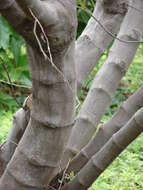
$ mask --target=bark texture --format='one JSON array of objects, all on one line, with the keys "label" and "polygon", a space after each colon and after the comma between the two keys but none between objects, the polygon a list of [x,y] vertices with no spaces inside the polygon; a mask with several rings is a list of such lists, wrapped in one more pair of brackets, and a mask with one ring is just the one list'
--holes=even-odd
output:
[{"label": "bark texture", "polygon": [[125,126],[112,136],[112,137],[103,147],[100,151],[93,156],[90,160],[81,170],[73,180],[66,185],[61,189],[64,190],[87,190],[90,186],[109,165],[135,138],[137,138],[139,134],[143,131],[143,108],[141,108],[128,122]]},{"label": "bark texture", "polygon": [[[27,49],[29,57],[31,75],[33,87],[33,102],[31,110],[31,118],[23,137],[20,142],[0,181],[0,190],[20,190],[26,190],[45,189],[53,176],[56,168],[59,167],[59,163],[62,154],[74,121],[75,98],[76,92],[74,57],[74,44],[77,24],[76,17],[76,4],[74,0],[66,1],[62,0],[58,1],[35,1],[30,1],[32,3],[30,7],[42,23],[46,34],[49,40],[53,61],[49,59],[45,59],[40,50],[28,44],[27,45]],[[50,4],[55,8],[55,13],[57,14],[56,21],[51,25],[50,21],[43,19],[41,14],[36,6],[38,6],[37,2],[43,3],[42,6],[44,13],[52,10]],[[29,7],[29,1],[20,1],[22,4]],[[47,51],[48,56],[51,54]],[[46,6],[44,10],[43,4]]]},{"label": "bark texture", "polygon": [[88,162],[90,158],[102,148],[107,141],[111,138],[113,134],[120,130],[128,121],[135,113],[136,111],[142,107],[143,107],[143,87],[141,87],[137,92],[130,96],[121,106],[118,111],[114,114],[112,118],[100,127],[97,133],[93,139],[81,150],[79,154],[76,155],[70,163],[68,169],[66,173],[70,174],[70,172],[74,172],[74,174],[75,174],[80,171],[81,168]]},{"label": "bark texture", "polygon": [[[76,64],[77,79],[78,85],[78,90],[80,90],[80,88],[84,83],[87,78],[88,75],[93,68],[98,62],[98,61],[104,52],[111,42],[113,37],[106,32],[103,29],[98,22],[97,24],[95,20],[92,16],[82,34],[78,39],[76,43],[76,50],[75,54]],[[96,3],[95,9],[93,13],[93,16],[99,20],[110,32],[115,33],[118,31],[122,20],[125,14],[126,10],[126,3],[124,6],[123,2],[123,0],[118,1],[107,2],[106,4],[106,1],[102,2],[99,0]],[[3,9],[3,16],[4,16],[9,20],[10,24],[15,23],[15,16],[11,17],[11,14],[7,14],[10,10],[10,13],[15,14],[20,13],[16,16],[22,15],[21,18],[23,20],[22,24],[26,23],[31,16],[28,11],[27,7],[24,6],[22,2],[17,0],[17,1],[22,7],[24,11],[27,15],[27,18],[26,15],[25,16],[14,1],[13,7],[11,2],[8,6],[4,6],[8,8]],[[114,10],[115,5],[115,3],[117,7],[120,6],[120,9],[115,9]],[[28,2],[31,4],[32,0]],[[30,24],[28,21],[29,25],[29,30],[30,28]],[[29,34],[25,36],[29,37]],[[32,24],[31,26],[31,31],[32,29]],[[10,21],[11,19],[12,18],[12,21]],[[113,14],[113,8],[114,12]],[[20,31],[20,29],[17,30]]]},{"label": "bark texture", "polygon": [[0,12],[2,16],[6,18],[6,19],[13,28],[25,38],[28,43],[30,43],[34,46],[37,46],[35,39],[33,35],[33,21],[25,15],[23,11],[22,11],[18,5],[15,0],[0,0]]},{"label": "bark texture", "polygon": [[[123,0],[113,1],[102,0],[97,0],[93,14],[94,18],[92,16],[88,23],[86,27],[79,38],[78,39],[76,43],[76,55],[75,53],[76,61],[76,71],[78,76],[77,78],[77,82],[78,90],[83,86],[88,76],[92,70],[94,68],[105,51],[110,44],[113,39],[114,38],[101,27],[100,23],[111,33],[115,34],[118,32],[119,28],[127,10],[127,1]],[[96,22],[95,19],[99,20],[100,24]]]},{"label": "bark texture", "polygon": [[[68,142],[67,148],[65,152],[62,160],[62,164],[63,168],[67,165],[69,158],[73,158],[89,141],[96,130],[100,120],[109,104],[114,93],[121,79],[125,74],[134,57],[134,56],[139,45],[136,41],[140,41],[142,36],[143,26],[142,22],[143,16],[142,14],[134,9],[130,8],[122,24],[120,31],[118,35],[118,39],[116,39],[111,49],[108,57],[106,61],[97,74],[94,80],[90,90],[82,106],[77,118],[76,123],[72,131],[72,133]],[[143,2],[141,1],[133,1],[132,5],[138,8],[143,8]],[[121,42],[119,39],[123,40],[128,42]],[[129,41],[133,41],[130,44]]]},{"label": "bark texture", "polygon": [[11,129],[5,142],[1,145],[0,152],[0,176],[2,175],[8,163],[12,157],[18,144],[24,133],[29,121],[30,117],[29,100],[29,96],[28,98],[23,105],[23,108],[20,108],[14,115],[13,120],[13,124]]},{"label": "bark texture", "polygon": [[[99,151],[112,136],[115,133],[121,129],[135,113],[136,111],[142,107],[143,107],[143,87],[142,87],[138,89],[137,92],[130,96],[121,106],[118,111],[114,114],[112,118],[100,127],[94,138],[92,138],[86,146],[75,156],[69,164],[67,169],[66,171],[67,176],[68,174],[69,176],[71,172],[73,172],[75,176],[80,170],[90,159],[93,155]],[[55,189],[59,187],[60,183],[57,181],[61,180],[63,175],[64,171],[62,171],[54,178],[50,184],[51,184],[51,186],[55,188]],[[65,179],[64,182],[66,183],[71,179]],[[52,190],[52,188],[50,189],[49,187],[49,190]]]}]

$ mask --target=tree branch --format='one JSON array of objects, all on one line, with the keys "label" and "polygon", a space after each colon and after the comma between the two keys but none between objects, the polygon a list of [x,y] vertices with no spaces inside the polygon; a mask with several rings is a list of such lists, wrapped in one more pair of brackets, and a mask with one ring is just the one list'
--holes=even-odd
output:
[{"label": "tree branch", "polygon": [[[106,50],[107,48],[110,44],[112,42],[113,38],[109,33],[116,34],[118,31],[127,10],[127,6],[126,1],[118,0],[120,1],[109,1],[105,6],[102,1],[98,0],[96,2],[96,3],[94,11],[86,27],[79,38],[78,39],[76,43],[76,55],[75,53],[76,60],[76,64],[78,76],[77,80],[78,84],[78,90],[83,86],[84,86],[85,81],[87,78],[92,69],[97,65],[98,61]],[[120,8],[119,8],[114,9],[115,5],[116,5],[117,8],[120,4]],[[105,31],[102,26],[107,29]],[[113,14],[113,8],[114,12]],[[89,15],[89,10],[88,13]]]},{"label": "tree branch", "polygon": [[22,137],[27,125],[29,121],[30,115],[30,110],[25,110],[22,108],[21,108],[14,114],[13,121],[13,125],[9,133],[5,143],[3,145],[0,149],[0,176],[2,175],[7,165],[12,157],[19,142],[21,138]]},{"label": "tree branch", "polygon": [[0,0],[0,12],[2,16],[6,18],[6,19],[13,28],[26,39],[26,41],[32,44],[35,40],[32,32],[33,26],[33,21],[27,18],[27,17],[17,4],[15,0]]},{"label": "tree branch", "polygon": [[125,126],[112,136],[112,137],[103,147],[100,151],[93,156],[90,160],[81,170],[74,179],[63,187],[62,190],[87,190],[88,188],[99,176],[113,161],[134,139],[136,139],[143,130],[143,108],[141,108],[128,122]]},{"label": "tree branch", "polygon": [[54,1],[54,4],[52,1],[47,3],[48,2],[36,0],[16,0],[16,1],[26,14],[26,15],[31,16],[30,11],[29,13],[29,8],[31,9],[40,21],[46,25],[57,24],[57,21],[59,21],[59,18],[57,13],[57,9],[59,9],[60,4],[57,3],[59,2]]},{"label": "tree branch", "polygon": [[[74,122],[74,116],[76,92],[75,65],[74,58],[75,38],[77,23],[76,6],[73,4],[74,0],[67,1],[63,0],[59,0],[60,5],[58,8],[56,2],[54,5],[59,11],[59,19],[64,18],[62,21],[49,27],[46,31],[49,39],[50,37],[50,48],[52,55],[54,64],[58,69],[57,71],[49,59],[46,59],[31,46],[27,43],[27,50],[29,58],[31,79],[32,77],[33,100],[31,112],[31,117],[25,132],[21,140],[0,181],[0,190],[7,190],[11,187],[11,190],[27,189],[31,190],[36,189],[45,189],[50,181],[59,165],[60,160]],[[48,1],[44,1],[45,7],[50,3]],[[69,80],[70,89],[67,83]],[[71,93],[70,87],[71,88],[73,93]],[[47,25],[49,24],[47,19]],[[51,35],[49,38],[49,32]],[[34,10],[30,9],[35,13]],[[50,1],[54,3],[55,1]]]},{"label": "tree branch", "polygon": [[[118,111],[114,114],[112,118],[100,127],[95,136],[73,159],[68,165],[69,165],[67,170],[66,171],[67,176],[70,176],[70,173],[73,172],[75,176],[80,170],[91,158],[91,157],[99,151],[112,136],[115,133],[121,129],[135,113],[136,111],[142,107],[143,107],[143,85],[142,87],[138,89],[138,91],[129,97],[121,106]],[[63,171],[62,171],[51,181],[50,186],[54,187],[55,189],[59,186],[59,182],[58,182],[61,178],[63,174]],[[67,183],[70,179],[70,178],[63,181]]]},{"label": "tree branch", "polygon": [[94,154],[98,152],[111,137],[111,136],[122,128],[135,113],[136,111],[142,107],[143,107],[143,85],[139,90],[128,98],[121,106],[118,111],[114,114],[112,118],[100,127],[97,133],[93,139],[82,149],[78,155],[76,155],[69,165],[67,172],[68,173],[70,173],[72,170],[76,175],[76,173],[80,171],[80,170]]},{"label": "tree branch", "polygon": [[17,31],[18,29],[18,32],[23,29],[21,27],[21,23],[23,23],[26,18],[23,12],[19,7],[15,1],[16,0],[0,0],[0,12],[2,15],[3,16],[6,18],[10,25],[14,27]]},{"label": "tree branch", "polygon": [[[125,74],[127,70],[133,59],[137,49],[139,47],[139,43],[132,43],[128,44],[115,40],[115,41],[109,54],[108,58],[95,77],[91,88],[84,102],[78,115],[76,123],[73,129],[68,143],[67,148],[62,160],[64,168],[66,164],[65,160],[69,160],[69,156],[71,158],[75,156],[75,154],[79,152],[89,141],[96,130],[100,120],[109,104],[114,93],[121,79]],[[127,40],[131,40],[140,41],[141,37],[142,37],[143,25],[141,20],[143,19],[143,15],[135,10],[130,8],[124,20],[120,31],[117,37]],[[142,0],[133,2],[139,7],[143,7]]]}]

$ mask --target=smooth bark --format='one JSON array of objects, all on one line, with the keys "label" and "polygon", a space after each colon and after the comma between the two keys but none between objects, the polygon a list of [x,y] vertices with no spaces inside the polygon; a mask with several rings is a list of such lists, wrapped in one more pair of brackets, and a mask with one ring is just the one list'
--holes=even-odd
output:
[{"label": "smooth bark", "polygon": [[[48,21],[43,27],[49,39],[51,52],[47,56],[51,53],[53,60],[45,58],[42,53],[32,46],[27,43],[27,48],[30,66],[30,71],[33,87],[33,101],[31,111],[31,118],[27,128],[19,144],[2,177],[0,181],[0,190],[17,190],[21,189],[22,190],[45,189],[53,176],[56,169],[59,165],[60,160],[72,126],[74,122],[74,115],[76,91],[74,59],[74,44],[77,24],[76,19],[76,5],[74,0],[67,1],[61,0],[58,8],[56,3],[55,5],[58,17],[58,24],[48,25]],[[47,0],[47,5],[49,4]]]},{"label": "smooth bark", "polygon": [[[143,18],[143,14],[142,14],[134,9],[130,8],[122,24],[120,31],[118,35],[118,39],[116,39],[111,49],[108,57],[106,61],[97,74],[94,80],[90,90],[83,104],[79,113],[74,127],[71,135],[68,142],[67,148],[63,156],[62,161],[62,168],[65,168],[69,159],[72,159],[89,141],[96,130],[100,120],[109,104],[114,93],[117,88],[120,81],[125,74],[127,70],[133,59],[137,49],[139,47],[139,43],[135,41],[141,41],[142,34],[143,28],[142,20]],[[141,1],[133,1],[132,5],[138,8],[143,8],[143,2]],[[128,42],[121,42],[119,39],[123,40]]]},{"label": "smooth bark", "polygon": [[[15,1],[16,0],[0,0],[0,13],[7,19],[10,24],[11,25],[15,28],[17,29],[19,28],[18,26],[22,24],[20,23],[23,23],[26,17],[25,16],[22,10],[20,9]],[[17,16],[20,19],[16,20]]]},{"label": "smooth bark", "polygon": [[143,129],[143,108],[141,108],[128,122],[125,126],[112,136],[112,138],[105,144],[101,150],[92,157],[89,161],[80,171],[74,179],[63,187],[62,190],[87,190],[91,185],[100,175],[125,148],[136,138],[142,133]]},{"label": "smooth bark", "polygon": [[137,92],[130,96],[121,106],[118,111],[114,114],[112,118],[100,127],[96,134],[94,138],[92,138],[90,142],[80,151],[80,153],[75,156],[69,165],[68,170],[65,172],[67,173],[74,172],[74,174],[75,174],[80,171],[81,168],[88,162],[90,158],[102,148],[107,141],[111,138],[113,134],[120,130],[128,121],[135,113],[136,111],[142,107],[143,107],[143,87],[142,87],[138,89]]},{"label": "smooth bark", "polygon": [[[136,111],[142,107],[143,107],[143,87],[142,87],[138,89],[137,92],[130,96],[120,107],[118,111],[114,114],[112,118],[100,127],[96,134],[82,150],[73,158],[69,164],[67,169],[66,170],[66,174],[67,176],[70,175],[71,171],[75,175],[79,172],[82,167],[89,161],[91,157],[99,151],[112,136],[115,133],[121,129],[135,113]],[[50,185],[56,189],[60,184],[59,181],[62,178],[64,171],[61,171],[61,172],[57,174],[51,182]],[[71,179],[66,179],[62,182],[66,183]],[[49,190],[52,190],[52,188],[50,189],[49,187]]]},{"label": "smooth bark", "polygon": [[[57,116],[57,112],[61,114],[57,107],[59,107],[63,112],[63,110],[65,107],[63,108],[60,103],[54,102],[53,99],[56,101],[57,99],[52,98],[52,96],[55,92],[60,95],[59,99],[61,100],[60,98],[66,99],[67,98],[68,100],[71,99],[70,105],[67,105],[68,108],[67,108],[69,111],[69,107],[73,109],[72,110],[68,116],[69,116],[70,115],[72,119],[71,120],[68,118],[70,121],[72,120],[73,122],[73,114],[72,114],[74,109],[71,105],[75,104],[75,94],[76,94],[75,90],[75,86],[74,82],[75,78],[75,71],[73,67],[72,68],[67,66],[68,67],[62,67],[61,65],[65,63],[66,61],[70,63],[73,62],[70,60],[74,60],[74,54],[73,52],[74,46],[72,42],[73,42],[73,38],[68,39],[69,35],[69,32],[71,35],[71,29],[73,26],[71,27],[67,36],[62,33],[62,32],[58,35],[56,36],[55,34],[57,31],[57,30],[61,29],[61,25],[58,25],[57,18],[53,20],[51,18],[51,17],[47,17],[47,20],[45,19],[46,17],[42,15],[38,14],[40,13],[38,7],[39,4],[35,4],[41,2],[36,1],[26,1],[25,0],[26,4],[20,4],[25,12],[27,11],[29,11],[29,9],[27,9],[27,5],[29,6],[34,13],[34,14],[38,15],[38,18],[44,26],[48,27],[48,24],[51,24],[52,21],[58,28],[54,27],[53,32],[50,27],[47,29],[50,29],[47,34],[48,37],[50,42],[51,51],[55,58],[56,57],[58,58],[53,60],[57,68],[61,70],[65,77],[65,78],[69,80],[69,83],[63,79],[63,77],[59,72],[58,74],[54,72],[52,66],[50,67],[45,67],[46,63],[51,64],[51,61],[45,60],[40,58],[43,56],[43,55],[39,53],[39,50],[37,47],[35,51],[35,46],[30,47],[28,44],[28,47],[29,53],[31,68],[31,74],[33,81],[34,91],[36,91],[39,93],[34,93],[34,96],[33,101],[34,101],[32,110],[34,110],[27,130],[21,142],[20,143],[20,148],[17,149],[15,154],[14,157],[11,162],[8,166],[8,168],[4,175],[3,179],[2,177],[2,182],[1,184],[3,189],[8,188],[7,179],[9,180],[9,186],[11,183],[11,188],[16,189],[20,188],[21,189],[25,189],[29,187],[31,187],[28,189],[42,189],[46,187],[45,184],[49,182],[52,175],[54,175],[53,169],[54,171],[57,166],[59,165],[58,161],[60,157],[60,151],[62,154],[63,149],[65,145],[64,144],[66,141],[69,134],[70,129],[64,129],[67,127],[71,128],[70,127],[72,124],[72,122],[69,122],[64,120],[67,119],[67,117],[63,116],[63,118],[62,122],[56,123],[53,124],[53,121],[57,121],[59,119]],[[122,59],[123,60],[118,60],[120,59],[117,55],[117,60],[115,54],[117,54],[117,52],[120,52],[119,54],[121,55],[121,52],[121,51],[117,51],[116,48],[111,49],[116,52],[110,53],[110,58],[107,62],[106,64],[109,66],[105,67],[104,65],[104,69],[101,69],[101,71],[98,77],[97,76],[97,80],[95,80],[94,85],[97,85],[97,88],[96,89],[93,85],[92,90],[93,91],[95,90],[97,96],[99,91],[99,97],[98,97],[92,101],[92,103],[90,102],[90,108],[91,106],[93,110],[91,111],[95,111],[95,116],[96,114],[96,112],[92,106],[93,105],[93,101],[98,102],[98,98],[100,97],[100,93],[103,100],[105,99],[105,102],[104,102],[105,106],[105,108],[110,100],[111,96],[117,85],[118,84],[111,85],[109,89],[105,89],[101,79],[100,76],[103,76],[104,70],[106,70],[106,68],[109,72],[108,75],[109,76],[110,76],[110,73],[115,72],[117,76],[118,80],[123,76],[124,72],[125,69],[121,67],[125,64],[125,65],[127,68],[131,58],[132,60],[131,55],[129,59],[128,55],[129,56],[128,54],[127,57],[121,56]],[[44,158],[41,162],[40,158],[41,160],[40,154],[41,152],[39,151],[40,147],[33,149],[32,150],[35,154],[36,156],[37,154],[37,149],[39,157],[38,158],[32,157],[34,154],[31,156],[29,152],[31,151],[30,147],[28,150],[28,143],[31,144],[36,142],[38,144],[39,136],[41,140],[43,138],[42,133],[44,132],[45,134],[45,138],[46,140],[49,136],[45,133],[47,133],[54,138],[55,138],[55,142],[52,145],[49,142],[50,146],[48,148],[50,155],[50,149],[53,155],[52,149],[55,147],[54,144],[58,144],[58,137],[56,140],[55,136],[62,138],[63,138],[60,145],[58,146],[60,147],[59,150],[55,153],[57,153],[53,159],[53,156],[47,165],[46,166],[46,159],[48,159],[48,156],[42,155]],[[123,31],[122,29],[121,31],[124,32],[120,34],[119,37],[124,40],[140,40],[140,32],[141,34],[140,28],[136,30],[136,28],[130,28],[129,26],[129,36],[125,31],[125,26]],[[23,181],[22,181],[24,177],[21,174],[18,167],[24,163],[26,163],[26,161],[29,161],[28,165],[25,167],[30,168],[28,167],[32,165],[33,169],[33,174],[30,170],[25,172],[29,173],[31,172],[33,176],[32,177],[34,178],[29,178],[29,177]],[[63,26],[69,26],[68,24],[70,19],[70,21],[74,18],[69,19],[69,21],[66,16],[67,12],[66,13],[65,8],[68,8],[69,11],[71,7],[70,2],[66,7],[66,2],[62,1],[61,1],[64,5],[64,6],[60,4],[60,11],[62,11],[63,15],[64,16],[59,15],[61,16],[60,19],[66,17],[64,20],[66,24]],[[48,98],[53,104],[53,112],[51,111],[45,110],[47,109],[45,100],[43,96],[48,93],[45,86],[49,86],[47,87],[50,88],[51,92],[51,95],[49,92]],[[45,175],[41,176],[41,179],[39,179],[36,181],[33,180],[38,179],[34,176],[35,171],[34,171],[37,165],[41,167],[43,169],[44,165],[46,168]],[[48,79],[43,77],[46,72],[45,71],[46,69],[51,71],[48,72],[51,74],[52,78],[53,76],[52,80],[48,80],[49,78]],[[136,48],[137,43],[134,43],[133,42],[134,46],[130,45],[130,53],[134,55],[134,52],[137,47]],[[97,125],[101,117],[102,114],[103,116],[104,108],[103,108],[99,114],[96,121],[94,119],[92,120],[96,122],[96,126]],[[48,10],[47,7],[50,7],[50,10],[53,11],[51,8],[51,5],[49,4],[50,6],[43,6],[43,4],[46,5],[46,2],[42,2],[43,3],[41,7],[43,12],[46,10]],[[65,95],[64,96],[60,94],[60,89],[58,93],[58,90],[56,90],[61,88],[62,89],[63,87]],[[108,77],[106,75],[104,79],[104,80],[107,79],[107,83],[106,84],[108,87],[108,83],[109,82],[113,83],[112,82],[112,80],[116,78],[112,77],[111,81],[109,81],[108,82]],[[84,112],[89,106],[85,107],[80,113],[83,113],[83,115],[81,114],[82,117],[84,114]],[[36,136],[35,140],[31,143],[30,138],[30,134],[33,140],[35,136]],[[60,125],[60,128],[65,128],[61,130],[59,130],[59,123],[65,123],[62,125]],[[49,171],[49,174],[50,178],[46,179],[46,173],[48,173]],[[56,10],[59,8],[59,6],[56,6],[61,2],[57,2],[59,3],[55,4]],[[41,70],[41,66],[39,66],[39,62],[42,66],[43,63],[44,67],[42,71]],[[19,163],[19,164],[17,167],[15,160],[13,159],[17,159]],[[33,130],[33,126],[37,126],[38,130]],[[93,125],[93,122],[92,124],[90,123],[91,121],[87,119],[87,124],[89,121],[89,125]],[[125,48],[125,50],[126,48],[123,44],[122,48],[121,48],[121,44],[120,47],[118,50],[120,49]],[[69,96],[69,92],[66,95],[66,91],[69,91],[72,93]],[[57,41],[57,36],[58,36],[58,39],[61,39],[57,42],[55,42],[55,38]],[[59,84],[57,86],[57,81],[59,81],[59,79],[61,84],[63,85]],[[90,115],[90,119],[92,119],[92,115],[90,111],[89,117]],[[44,142],[40,142],[40,144],[43,148],[43,146]],[[37,113],[39,110],[42,111],[39,115]],[[78,120],[82,119],[84,120],[85,118],[79,117]],[[115,14],[113,8],[112,12],[113,16]],[[55,116],[51,117],[51,112],[55,114],[53,115]],[[48,147],[44,147],[44,151],[46,151]],[[51,128],[57,128],[55,129],[53,133],[53,129],[51,131]],[[72,75],[70,72],[66,72],[70,70],[72,71]],[[64,115],[67,113],[67,110],[65,110]],[[114,59],[116,60],[115,62],[115,66],[113,66],[114,64]],[[65,27],[65,30],[69,29],[67,28],[69,27]],[[54,89],[55,90],[52,89],[51,91],[51,85]],[[114,6],[115,10],[117,11],[117,8],[115,7]],[[99,52],[99,54],[101,55],[102,53],[103,52]],[[53,79],[56,75],[56,79],[57,80]],[[47,117],[47,111],[49,115],[48,116],[50,117]],[[27,38],[26,38],[26,34],[24,39],[29,39]],[[54,158],[55,160],[54,165],[53,162]],[[14,174],[14,169],[16,172],[16,174]],[[62,37],[64,36],[66,39],[66,40]],[[117,41],[115,47],[118,44]],[[98,86],[98,82],[101,86]],[[90,94],[92,98],[92,93],[90,93]],[[42,185],[40,187],[40,181]],[[23,184],[19,186],[19,183]],[[51,4],[54,5],[53,1]],[[59,59],[60,61],[61,64],[59,64]],[[40,105],[39,100],[39,98],[41,103]],[[67,122],[67,125],[63,125],[66,123]],[[39,74],[38,72],[40,71],[41,73]],[[102,83],[104,87],[102,88]],[[99,107],[100,105],[101,101],[100,103],[99,101]],[[29,37],[30,41],[32,40]],[[36,40],[33,37],[34,41]],[[86,114],[88,114],[88,109],[87,112]],[[27,10],[25,11],[25,7]],[[57,11],[53,12],[55,13],[56,12],[57,13]],[[35,65],[32,63],[36,63]],[[70,87],[69,89],[69,85],[70,83]],[[31,133],[31,129],[32,127],[32,131]],[[21,171],[24,169],[23,167]],[[130,30],[133,29],[134,31]],[[47,85],[47,80],[48,82],[48,84]],[[50,107],[52,108],[51,104]],[[107,11],[109,11],[108,8]],[[58,15],[57,14],[53,14],[56,15]],[[53,17],[54,19],[55,17],[55,16]],[[127,50],[126,50],[126,54],[127,52]],[[110,69],[107,68],[111,67],[110,68]],[[57,71],[56,68],[55,71]],[[55,85],[56,87],[53,87]],[[41,109],[44,108],[44,110]],[[45,127],[46,125],[47,129]],[[62,150],[60,150],[61,147]],[[135,26],[134,24],[133,27]],[[113,70],[111,71],[108,70]],[[35,71],[35,74],[32,73],[34,73]],[[38,89],[40,88],[41,90]],[[72,87],[72,92],[71,90]],[[42,105],[45,104],[44,106]],[[81,133],[83,132],[82,130]],[[72,150],[71,153],[72,155]],[[58,163],[57,165],[55,164]],[[41,173],[40,171],[39,174]],[[64,58],[64,62],[63,60]],[[36,68],[35,66],[36,64]],[[42,78],[41,76],[42,74]],[[68,95],[68,99],[67,97]],[[50,119],[50,123],[49,121]],[[27,140],[28,138],[28,142]],[[25,145],[26,143],[26,147]],[[34,168],[33,166],[34,164]]]},{"label": "smooth bark", "polygon": [[[86,27],[79,38],[77,39],[76,44],[76,52],[75,56],[76,58],[76,62],[77,82],[78,89],[79,91],[83,85],[84,87],[84,84],[90,73],[97,64],[99,60],[113,40],[113,37],[108,33],[101,27],[101,23],[109,32],[116,34],[119,30],[122,21],[124,17],[127,10],[127,0],[109,1],[105,0],[101,1],[102,0],[97,0],[93,14]],[[100,23],[97,23],[95,19],[97,19]]]},{"label": "smooth bark", "polygon": [[[106,32],[103,29],[98,22],[97,24],[95,20],[92,16],[86,27],[81,35],[78,39],[76,43],[75,55],[76,63],[77,81],[78,85],[78,90],[80,90],[81,84],[81,83],[84,84],[85,80],[86,80],[88,75],[93,68],[98,62],[98,61],[104,52],[111,42],[113,37]],[[108,30],[109,31],[113,33],[116,33],[119,29],[122,20],[125,14],[126,10],[126,3],[124,6],[123,1],[116,1],[108,2],[105,4],[106,1],[104,0],[104,4],[99,0],[96,3],[95,9],[93,13],[93,16],[99,20]],[[24,10],[29,17],[29,11],[22,1],[16,1],[21,5],[23,10]],[[117,6],[121,5],[120,9],[115,9],[114,9],[115,4]],[[15,23],[15,16],[13,19]],[[28,3],[32,3],[30,0]],[[112,13],[113,9],[115,13]],[[15,12],[15,9],[11,11]],[[9,10],[5,13],[6,16],[6,14]]]},{"label": "smooth bark", "polygon": [[32,17],[32,16],[29,10],[30,9],[36,14],[38,19],[44,24],[46,25],[48,22],[48,25],[54,24],[54,25],[58,24],[59,20],[59,16],[58,12],[60,7],[64,13],[65,11],[61,5],[62,4],[58,1],[48,1],[48,4],[47,1],[31,0],[16,0],[16,1],[25,13],[27,15]]},{"label": "smooth bark", "polygon": [[29,121],[30,114],[30,110],[27,110],[27,111],[22,108],[21,107],[14,115],[13,120],[13,124],[11,129],[9,133],[5,143],[1,146],[0,153],[0,176],[2,175],[4,170],[5,170],[6,166],[12,157],[15,150],[21,138],[22,137],[27,125]]},{"label": "smooth bark", "polygon": [[6,19],[12,27],[27,40],[29,44],[30,42],[33,46],[37,46],[36,41],[33,35],[33,21],[27,17],[17,4],[15,0],[0,0],[0,12],[2,16],[6,18]]},{"label": "smooth bark", "polygon": [[12,127],[9,133],[5,142],[1,145],[0,152],[0,176],[2,175],[8,163],[12,157],[18,144],[24,133],[29,121],[30,117],[31,97],[32,96],[28,96],[28,97],[25,101],[23,105],[23,108],[21,108],[14,114],[13,118],[13,122]]}]

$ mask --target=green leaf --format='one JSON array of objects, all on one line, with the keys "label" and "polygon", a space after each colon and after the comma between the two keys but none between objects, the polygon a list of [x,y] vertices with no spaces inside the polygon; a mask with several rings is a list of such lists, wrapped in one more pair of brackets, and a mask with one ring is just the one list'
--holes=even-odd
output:
[{"label": "green leaf", "polygon": [[7,22],[2,18],[4,17],[0,17],[0,48],[4,49],[5,51],[7,49],[9,45],[9,41],[11,33],[10,28],[9,29]]},{"label": "green leaf", "polygon": [[19,61],[19,59],[21,55],[21,47],[24,43],[24,42],[23,38],[18,35],[14,33],[13,34],[12,38],[11,36],[10,44],[10,48],[13,54],[14,58],[17,64]]},{"label": "green leaf", "polygon": [[10,61],[6,51],[5,51],[1,49],[0,52],[0,63],[1,65],[4,61],[4,63],[8,63]]}]

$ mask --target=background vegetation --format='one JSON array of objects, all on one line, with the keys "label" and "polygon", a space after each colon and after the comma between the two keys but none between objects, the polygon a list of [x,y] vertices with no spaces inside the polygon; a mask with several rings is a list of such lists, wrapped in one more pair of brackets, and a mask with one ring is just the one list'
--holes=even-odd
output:
[{"label": "background vegetation", "polygon": [[[0,18],[0,144],[4,141],[12,123],[12,116],[14,112],[18,109],[27,95],[30,94],[31,82],[29,74],[29,69],[25,46],[24,41],[7,23],[1,16]],[[93,185],[90,189],[91,190],[142,190],[143,188],[143,137],[142,135],[130,145],[113,163],[99,178]],[[117,109],[123,101],[129,97],[133,93],[142,85],[143,77],[143,45],[141,45],[136,55],[134,60],[127,73],[120,83],[120,85],[115,94],[110,105],[107,110],[101,122],[102,123],[108,120]],[[108,55],[109,49],[102,57],[97,66],[91,73],[88,78],[85,86],[78,95],[81,103],[82,104],[89,89],[92,83],[92,81],[95,75],[104,62]],[[86,24],[90,16],[82,10],[78,9],[78,19],[79,21],[77,37],[80,35]],[[86,1],[88,0],[77,0],[78,4],[83,7],[88,7],[91,11],[93,10],[94,0]]]}]

